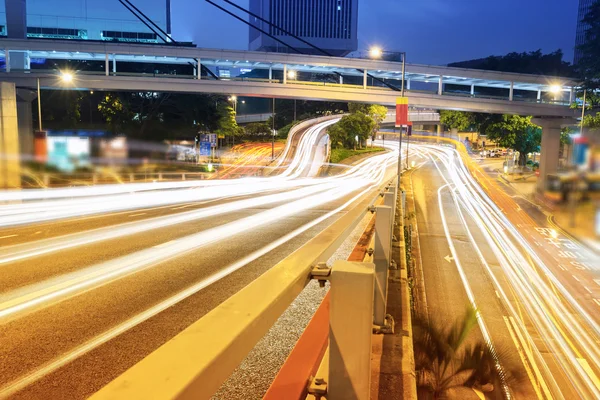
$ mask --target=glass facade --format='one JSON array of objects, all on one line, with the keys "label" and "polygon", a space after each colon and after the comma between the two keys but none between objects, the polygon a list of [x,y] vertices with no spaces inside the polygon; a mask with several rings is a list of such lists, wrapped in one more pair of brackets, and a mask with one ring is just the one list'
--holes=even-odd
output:
[{"label": "glass facade", "polygon": [[251,50],[259,50],[287,52],[288,48],[268,36],[271,35],[306,53],[323,55],[324,54],[293,38],[293,36],[299,37],[335,55],[345,55],[357,48],[356,40],[358,0],[250,0],[250,11],[271,22],[274,26],[265,23],[254,17],[250,17],[250,22],[270,35],[264,34],[255,29],[250,28],[249,38]]},{"label": "glass facade", "polygon": [[[76,0],[27,0],[26,4],[27,26],[27,37],[61,39],[98,40],[155,43],[163,42],[143,23],[118,1]],[[167,33],[170,29],[169,17],[170,0],[129,0],[133,4]],[[5,1],[0,1],[0,25],[6,26],[6,12]],[[7,30],[2,29],[0,35],[11,35]]]},{"label": "glass facade", "polygon": [[581,56],[581,52],[576,48],[581,45],[585,42],[585,33],[587,29],[587,24],[583,23],[583,20],[587,14],[595,0],[579,0],[578,17],[575,45],[574,59],[574,63],[577,64]]}]

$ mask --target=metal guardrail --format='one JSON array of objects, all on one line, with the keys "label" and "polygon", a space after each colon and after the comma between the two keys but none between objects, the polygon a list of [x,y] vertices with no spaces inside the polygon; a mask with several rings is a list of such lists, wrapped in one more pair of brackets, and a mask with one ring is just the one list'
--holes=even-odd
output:
[{"label": "metal guardrail", "polygon": [[[207,398],[212,396],[312,279],[331,280],[331,295],[328,400],[338,400],[352,398],[369,399],[371,338],[373,323],[373,309],[379,310],[382,303],[385,316],[386,287],[380,284],[387,281],[387,271],[390,266],[392,227],[397,192],[395,187],[384,195],[384,204],[394,201],[393,208],[387,205],[371,207],[379,193],[373,195],[373,189],[367,190],[334,211],[345,209],[349,204],[356,204],[353,208],[299,249],[293,253],[135,365],[91,397],[95,400],[122,398],[190,399]],[[378,213],[376,224],[376,247],[380,246],[374,264],[338,262],[329,270],[322,262],[328,260],[369,211]],[[315,226],[327,215],[312,222]]]},{"label": "metal guardrail", "polygon": [[59,186],[70,185],[68,186],[79,185],[91,185],[107,183],[124,183],[147,182],[169,181],[202,180],[210,178],[213,174],[198,172],[150,172],[148,173],[132,173],[120,174],[116,173],[112,174],[93,173],[58,174],[48,173],[44,173],[37,175],[30,174],[22,176],[24,181],[32,181],[38,185],[44,187]]}]

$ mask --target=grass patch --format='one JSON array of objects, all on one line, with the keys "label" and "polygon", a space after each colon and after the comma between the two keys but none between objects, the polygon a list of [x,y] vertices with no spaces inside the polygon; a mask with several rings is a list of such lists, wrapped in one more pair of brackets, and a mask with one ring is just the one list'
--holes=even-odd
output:
[{"label": "grass patch", "polygon": [[365,154],[384,151],[385,149],[381,147],[369,147],[367,148],[354,150],[342,148],[334,149],[331,150],[331,154],[330,161],[332,163],[339,163],[344,160],[350,157],[357,155]]}]

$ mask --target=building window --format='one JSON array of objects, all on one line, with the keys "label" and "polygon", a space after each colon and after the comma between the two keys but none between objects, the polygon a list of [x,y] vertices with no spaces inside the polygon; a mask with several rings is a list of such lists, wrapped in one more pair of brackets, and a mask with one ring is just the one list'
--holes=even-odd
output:
[{"label": "building window", "polygon": [[106,41],[112,41],[135,42],[144,42],[157,43],[158,39],[157,35],[153,33],[141,32],[132,32],[110,31],[102,31],[101,38]]},{"label": "building window", "polygon": [[66,39],[87,39],[87,30],[75,29],[59,28],[37,27],[27,27],[27,37],[34,38],[43,38]]}]

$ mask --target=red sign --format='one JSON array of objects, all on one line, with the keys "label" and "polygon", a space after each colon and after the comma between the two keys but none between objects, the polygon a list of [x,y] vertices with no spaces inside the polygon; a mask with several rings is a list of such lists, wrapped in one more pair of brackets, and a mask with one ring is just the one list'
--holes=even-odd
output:
[{"label": "red sign", "polygon": [[409,124],[408,115],[408,98],[404,97],[398,97],[396,103],[396,121],[395,126],[398,127]]}]

